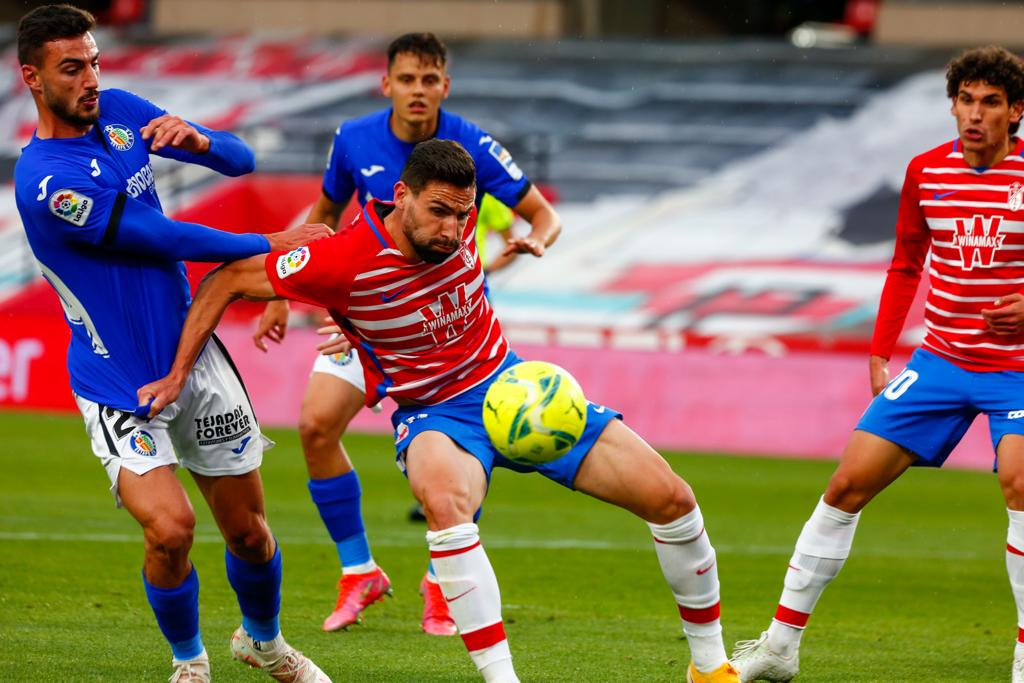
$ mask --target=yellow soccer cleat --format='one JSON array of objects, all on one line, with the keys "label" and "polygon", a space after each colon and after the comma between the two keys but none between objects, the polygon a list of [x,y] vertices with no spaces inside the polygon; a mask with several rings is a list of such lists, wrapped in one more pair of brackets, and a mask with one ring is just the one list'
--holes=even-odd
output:
[{"label": "yellow soccer cleat", "polygon": [[703,673],[698,671],[691,662],[688,669],[687,676],[687,683],[740,683],[739,673],[728,661],[713,671]]}]

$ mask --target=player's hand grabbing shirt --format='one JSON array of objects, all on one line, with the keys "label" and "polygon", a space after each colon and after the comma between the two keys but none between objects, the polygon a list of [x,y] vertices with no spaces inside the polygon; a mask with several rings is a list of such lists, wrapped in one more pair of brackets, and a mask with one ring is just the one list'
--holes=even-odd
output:
[{"label": "player's hand grabbing shirt", "polygon": [[[44,276],[58,293],[72,332],[67,361],[74,393],[105,406],[131,411],[136,408],[136,388],[164,376],[170,367],[190,298],[183,260],[219,261],[240,258],[268,251],[268,241],[260,235],[232,235],[194,224],[174,221],[164,216],[157,194],[147,146],[139,131],[151,120],[167,112],[126,91],[106,90],[100,96],[100,118],[89,133],[77,138],[33,139],[23,150],[15,168],[15,198],[30,244]],[[227,175],[239,175],[253,170],[254,158],[248,147],[234,135],[194,126],[211,140],[209,153],[198,155],[165,146],[158,155],[203,165]]]}]

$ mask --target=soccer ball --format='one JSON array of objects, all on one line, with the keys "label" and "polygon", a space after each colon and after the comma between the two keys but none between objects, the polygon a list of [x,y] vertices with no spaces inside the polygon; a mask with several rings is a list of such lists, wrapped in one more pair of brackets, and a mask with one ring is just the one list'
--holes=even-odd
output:
[{"label": "soccer ball", "polygon": [[533,465],[542,464],[558,458],[568,452],[582,436],[586,423],[587,403],[580,385],[567,371],[551,363],[540,361],[527,361],[515,365],[502,372],[488,388],[483,407],[483,424],[492,443],[503,456],[522,464]]}]

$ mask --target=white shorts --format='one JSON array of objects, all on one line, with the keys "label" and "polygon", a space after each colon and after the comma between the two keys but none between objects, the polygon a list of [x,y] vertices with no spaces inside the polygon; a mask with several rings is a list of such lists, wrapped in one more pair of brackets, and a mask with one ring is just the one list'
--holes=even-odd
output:
[{"label": "white shorts", "polygon": [[321,354],[317,356],[311,372],[318,372],[328,374],[343,380],[356,387],[360,392],[365,394],[365,381],[363,371],[359,357],[354,346],[347,354],[339,353],[325,356]]},{"label": "white shorts", "polygon": [[122,467],[140,475],[161,466],[181,466],[200,475],[221,476],[245,474],[260,467],[264,450],[275,445],[261,433],[242,381],[221,342],[214,337],[207,344],[188,377],[179,398],[151,420],[136,417],[130,413],[104,406],[76,395],[75,399],[84,418],[94,454],[101,460],[111,482],[110,490],[119,508],[122,504],[117,489],[119,472]]}]

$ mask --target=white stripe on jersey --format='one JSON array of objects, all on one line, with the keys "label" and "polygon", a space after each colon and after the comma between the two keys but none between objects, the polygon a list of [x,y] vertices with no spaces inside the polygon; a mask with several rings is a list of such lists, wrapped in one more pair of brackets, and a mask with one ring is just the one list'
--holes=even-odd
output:
[{"label": "white stripe on jersey", "polygon": [[931,284],[931,292],[943,298],[953,301],[968,303],[990,303],[994,301],[993,296],[967,297],[959,296],[945,291],[939,288],[934,281]]},{"label": "white stripe on jersey", "polygon": [[1024,344],[1012,345],[1003,345],[984,342],[973,344],[956,341],[949,341],[955,346],[962,349],[966,349],[983,348],[996,350],[1015,351],[1024,350]]},{"label": "white stripe on jersey", "polygon": [[[415,291],[405,293],[401,296],[389,302],[378,305],[366,306],[349,306],[347,311],[371,311],[386,310],[390,308],[394,308],[402,304],[405,299],[414,298],[430,293],[431,291],[442,287],[453,280],[460,278],[463,274],[457,270],[449,276]],[[472,288],[467,288],[467,295],[476,291],[478,287],[477,282],[482,283],[484,278],[483,273],[471,283]],[[352,298],[364,295],[364,291],[361,290],[357,292],[353,292]],[[419,280],[423,278],[413,278]]]},{"label": "white stripe on jersey", "polygon": [[[931,230],[951,231],[955,232],[957,228],[957,219],[951,218],[926,217],[926,223]],[[999,231],[1002,234],[1012,233],[1017,234],[1024,233],[1024,221],[1011,220],[1007,218],[1003,218],[1000,222]],[[970,224],[973,218],[960,219]],[[1006,208],[1004,203],[1001,207]]]},{"label": "white stripe on jersey", "polygon": [[[982,172],[974,169],[966,168],[954,168],[947,167],[943,168],[924,168],[922,172],[940,175],[948,174],[953,175],[966,175],[981,176]],[[1005,170],[1001,169],[997,170],[987,169],[993,175],[1006,175],[1018,177],[1024,177],[1024,171]]]},{"label": "white stripe on jersey", "polygon": [[970,279],[956,278],[940,274],[933,268],[930,268],[929,273],[932,277],[947,282],[964,285],[995,285],[1018,284],[1024,283],[1024,278],[1020,278]]},{"label": "white stripe on jersey", "polygon": [[985,334],[988,330],[982,329],[952,328],[938,325],[926,319],[925,324],[929,329],[966,336],[973,336]]},{"label": "white stripe on jersey", "polygon": [[[959,268],[962,267],[962,259],[947,259],[937,256],[933,251],[930,258],[933,262]],[[999,261],[993,260],[991,268],[1016,267],[1024,267],[1024,261]],[[947,243],[933,241],[933,246],[943,247],[953,249],[959,249],[960,247],[952,244],[951,242]],[[1024,250],[1024,244],[1020,247]]]},{"label": "white stripe on jersey", "polygon": [[945,317],[951,317],[958,318],[983,320],[985,318],[981,314],[965,313],[958,313],[944,310],[927,302],[925,304],[925,308]]},{"label": "white stripe on jersey", "polygon": [[919,205],[924,206],[941,206],[948,207],[952,206],[974,208],[985,208],[1008,209],[1007,202],[960,201],[941,199],[938,200],[923,200],[919,201]]},{"label": "white stripe on jersey", "polygon": [[1009,185],[1005,185],[965,184],[931,183],[919,183],[918,188],[928,190],[943,190],[966,191],[970,190],[985,191],[996,191],[1005,192],[1009,190]]}]

